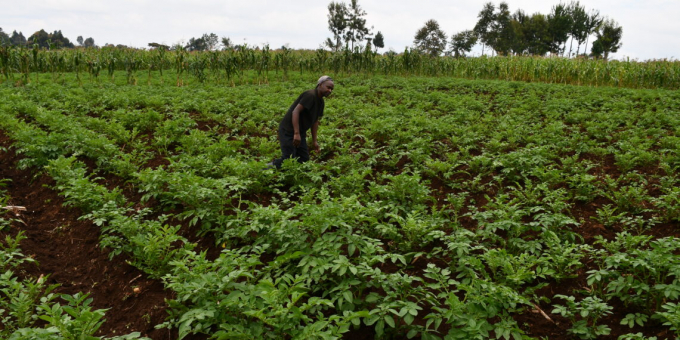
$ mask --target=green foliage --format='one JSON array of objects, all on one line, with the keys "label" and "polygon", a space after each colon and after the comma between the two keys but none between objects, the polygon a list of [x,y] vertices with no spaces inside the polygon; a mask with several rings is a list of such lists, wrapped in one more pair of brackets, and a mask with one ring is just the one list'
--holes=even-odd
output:
[{"label": "green foliage", "polygon": [[[185,83],[127,84],[127,71],[113,70],[114,79],[76,85],[75,74],[63,73],[63,84],[43,80],[23,87],[0,86],[0,126],[22,159],[20,165],[37,174],[47,174],[66,203],[99,228],[102,246],[152,277],[161,278],[174,294],[166,327],[177,328],[183,337],[198,333],[216,338],[341,338],[353,331],[369,330],[380,337],[515,339],[531,336],[531,330],[513,319],[551,298],[545,292],[569,279],[586,280],[587,290],[570,290],[556,313],[564,313],[574,337],[591,337],[608,332],[602,321],[614,299],[636,313],[617,312],[606,321],[646,328],[672,321],[673,305],[680,299],[676,239],[646,236],[670,231],[677,218],[677,109],[677,92],[451,79],[453,72],[473,78],[488,76],[493,69],[505,79],[532,73],[530,83],[549,73],[553,82],[572,82],[594,74],[584,60],[578,74],[570,73],[573,63],[515,58],[429,59],[415,52],[378,58],[363,70],[383,70],[392,74],[438,74],[434,77],[346,76],[328,103],[318,137],[322,151],[305,164],[287,160],[282,170],[264,169],[265,163],[278,156],[277,121],[291,98],[309,86],[308,73],[336,67],[340,75],[351,71],[354,54],[338,55],[316,50],[311,64],[305,55],[289,51],[285,61],[272,52],[273,63],[290,62],[287,80],[262,82],[269,61],[258,51],[242,48],[209,54],[168,52],[166,62],[179,68],[163,75]],[[51,337],[56,329],[89,333],[103,320],[82,295],[48,310],[29,291],[21,318],[54,323],[54,327],[21,331],[34,337]],[[219,247],[198,253],[189,239],[202,238],[202,248]],[[609,238],[592,238],[593,228],[604,228]],[[146,61],[144,53],[116,56]],[[13,265],[18,257],[1,257],[3,265]],[[608,64],[591,64],[614,72],[618,69]]]},{"label": "green foliage", "polygon": [[676,303],[670,302],[660,306],[664,311],[657,312],[653,317],[659,319],[664,323],[665,326],[670,326],[670,329],[674,331],[676,336],[680,336],[680,306]]},{"label": "green foliage", "polygon": [[[307,77],[317,77],[323,69],[335,74],[393,75],[442,76],[462,78],[554,83],[579,85],[677,89],[680,85],[678,69],[680,62],[671,60],[653,60],[642,62],[634,60],[608,61],[597,59],[577,58],[573,59],[512,56],[503,56],[474,58],[426,57],[415,49],[408,49],[401,53],[387,53],[379,55],[370,49],[353,49],[347,48],[330,53],[326,51],[293,51],[287,47],[272,51],[268,47],[256,50],[246,45],[219,51],[188,52],[182,48],[172,50],[156,49],[150,51],[111,47],[82,50],[39,49],[36,44],[33,50],[0,46],[0,72],[6,81],[16,82],[16,75],[23,77],[19,84],[66,83],[70,82],[83,86],[86,82],[79,75],[82,70],[89,73],[89,85],[136,84],[141,83],[140,71],[147,70],[146,85],[185,85],[194,81],[216,85],[241,85],[269,83],[269,71],[274,71],[284,79],[289,79],[292,70]],[[511,19],[511,29],[504,28],[505,35],[521,37],[521,41],[514,41],[510,47],[518,54],[545,55],[554,46],[547,16],[538,13],[523,21],[521,29],[516,27],[520,19]],[[489,45],[476,30],[473,30],[484,44]],[[447,42],[444,38],[440,47],[445,51]],[[106,70],[107,79],[100,77],[102,70]],[[597,17],[594,22],[596,28],[599,24]],[[68,72],[74,72],[74,78]]]},{"label": "green foliage", "polygon": [[622,45],[621,41],[622,35],[622,27],[612,19],[604,20],[599,29],[595,32],[598,39],[593,43],[592,54],[596,56],[601,56],[606,60],[611,52],[617,52]]},{"label": "green foliage", "polygon": [[437,21],[431,19],[426,22],[424,26],[417,31],[414,38],[414,44],[418,50],[431,56],[439,56],[445,50],[447,42],[446,34],[441,30]]},{"label": "green foliage", "polygon": [[574,296],[557,295],[554,297],[563,299],[567,305],[555,305],[555,309],[553,309],[552,313],[558,314],[571,320],[573,324],[569,331],[572,334],[582,339],[595,339],[602,335],[610,335],[611,329],[606,325],[598,325],[599,319],[612,313],[613,308],[598,298],[587,297],[577,302]]}]

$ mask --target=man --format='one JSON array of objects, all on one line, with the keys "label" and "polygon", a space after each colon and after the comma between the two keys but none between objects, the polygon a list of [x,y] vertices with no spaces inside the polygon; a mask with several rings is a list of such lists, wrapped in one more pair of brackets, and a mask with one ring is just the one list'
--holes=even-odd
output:
[{"label": "man", "polygon": [[332,78],[328,76],[323,76],[318,79],[316,88],[302,92],[290,107],[280,123],[278,131],[278,138],[280,143],[282,154],[281,158],[276,159],[272,162],[268,163],[268,168],[275,167],[279,169],[285,159],[294,158],[301,163],[309,160],[309,149],[306,139],[306,132],[311,129],[312,139],[312,146],[316,152],[320,152],[317,136],[319,121],[323,116],[324,106],[324,98],[330,95],[334,88],[334,82]]}]

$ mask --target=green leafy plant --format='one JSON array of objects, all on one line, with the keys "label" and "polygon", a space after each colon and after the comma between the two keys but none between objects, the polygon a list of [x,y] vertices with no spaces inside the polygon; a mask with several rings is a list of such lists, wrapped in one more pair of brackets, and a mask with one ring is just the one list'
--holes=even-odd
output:
[{"label": "green leafy plant", "polygon": [[656,313],[652,318],[658,319],[662,321],[664,325],[669,326],[671,330],[675,331],[675,335],[680,337],[680,306],[676,303],[669,302],[661,306],[663,310]]},{"label": "green leafy plant", "polygon": [[558,314],[571,320],[572,326],[569,330],[570,333],[582,339],[595,339],[602,335],[606,335],[610,334],[611,330],[607,325],[598,325],[599,319],[612,313],[612,307],[608,305],[597,297],[587,297],[577,302],[575,296],[556,295],[555,297],[565,300],[566,305],[561,305],[557,304],[551,313]]}]

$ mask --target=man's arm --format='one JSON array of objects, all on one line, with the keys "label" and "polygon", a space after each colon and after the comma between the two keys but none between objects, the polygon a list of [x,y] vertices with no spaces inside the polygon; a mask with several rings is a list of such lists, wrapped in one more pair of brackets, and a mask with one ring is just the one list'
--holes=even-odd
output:
[{"label": "man's arm", "polygon": [[312,125],[311,129],[312,137],[312,145],[314,149],[317,153],[320,152],[320,148],[318,143],[317,140],[317,133],[319,125],[319,120],[318,120]]},{"label": "man's arm", "polygon": [[305,107],[300,104],[298,104],[294,109],[292,113],[292,123],[294,131],[293,146],[298,147],[301,143],[300,129],[299,120],[300,114],[304,108]]}]

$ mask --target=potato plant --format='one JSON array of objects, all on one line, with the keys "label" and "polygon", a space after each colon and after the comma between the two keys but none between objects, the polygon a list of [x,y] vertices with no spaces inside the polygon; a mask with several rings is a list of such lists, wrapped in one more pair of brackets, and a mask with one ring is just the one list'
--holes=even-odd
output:
[{"label": "potato plant", "polygon": [[[253,338],[337,339],[368,331],[377,338],[466,339],[515,339],[543,337],[525,321],[539,309],[568,321],[560,330],[580,339],[610,334],[630,338],[651,338],[650,328],[661,327],[677,333],[678,249],[677,133],[680,126],[678,91],[454,79],[436,67],[465,61],[426,60],[415,54],[372,59],[361,67],[375,67],[391,75],[345,75],[354,55],[314,54],[314,64],[303,55],[242,50],[202,55],[184,52],[111,54],[139,63],[112,67],[110,75],[122,82],[71,82],[67,72],[63,84],[42,83],[20,87],[0,84],[0,127],[22,158],[20,166],[50,175],[66,204],[77,208],[100,229],[101,243],[115,257],[124,253],[131,263],[175,292],[169,319],[159,327],[177,328],[181,337],[199,333],[216,339]],[[309,74],[321,62],[338,68],[336,92],[328,99],[319,134],[322,151],[306,164],[287,161],[280,172],[264,166],[279,153],[275,130],[291,99],[310,86]],[[496,62],[519,63],[523,60],[483,58],[454,66],[461,72],[482,77],[484,67]],[[138,82],[145,58],[165,69],[166,82]],[[71,302],[73,308],[88,309],[80,295]],[[288,71],[283,81],[274,76],[278,66]],[[560,78],[587,84],[576,73]],[[642,332],[626,334],[631,324]],[[574,288],[573,282],[585,282],[587,287]]]}]

